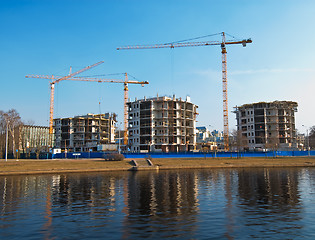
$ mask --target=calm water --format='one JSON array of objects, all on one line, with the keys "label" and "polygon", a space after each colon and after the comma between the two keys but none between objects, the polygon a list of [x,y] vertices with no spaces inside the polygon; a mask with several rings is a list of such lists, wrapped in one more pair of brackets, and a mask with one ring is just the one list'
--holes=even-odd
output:
[{"label": "calm water", "polygon": [[110,173],[20,176],[0,177],[0,239],[139,239],[143,238],[158,239],[164,238],[195,239],[315,239],[315,168],[263,168],[259,169],[240,169],[190,170],[150,172],[132,172]]}]

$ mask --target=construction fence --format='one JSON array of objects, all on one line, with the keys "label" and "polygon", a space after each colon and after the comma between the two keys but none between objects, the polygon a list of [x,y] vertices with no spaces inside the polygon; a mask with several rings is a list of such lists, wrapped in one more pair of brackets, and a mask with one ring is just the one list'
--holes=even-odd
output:
[{"label": "construction fence", "polygon": [[[124,157],[128,159],[141,159],[150,157],[155,158],[205,158],[203,157],[210,158],[218,158],[222,157],[227,158],[252,157],[266,157],[270,158],[277,157],[300,157],[315,156],[315,150],[310,151],[279,151],[257,152],[184,152],[162,153],[151,152],[149,153],[123,153]],[[81,158],[106,158],[108,155],[113,153],[97,152],[78,152],[76,153],[60,153],[51,155],[51,158],[55,159],[64,158],[78,159]]]},{"label": "construction fence", "polygon": [[[252,157],[265,157],[269,158],[278,157],[300,157],[315,156],[315,149],[310,151],[279,151],[257,152],[179,152],[159,153],[155,152],[143,153],[139,153],[123,152],[124,157],[128,159],[132,159],[155,158],[229,158]],[[30,154],[19,154],[19,159],[83,159],[106,159],[109,155],[114,153],[112,152],[69,152],[67,153],[59,153],[55,154],[49,153],[43,153],[38,155],[34,153]],[[8,154],[8,159],[15,159],[12,154]]]}]

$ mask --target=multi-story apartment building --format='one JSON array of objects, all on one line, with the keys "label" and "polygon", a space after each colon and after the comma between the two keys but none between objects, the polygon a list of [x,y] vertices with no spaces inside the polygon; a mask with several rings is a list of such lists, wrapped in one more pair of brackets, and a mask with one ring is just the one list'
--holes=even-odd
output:
[{"label": "multi-story apartment building", "polygon": [[115,130],[116,114],[111,114],[107,113],[105,114],[89,114],[81,116],[77,116],[68,118],[60,118],[54,119],[55,148],[65,149],[68,151],[97,151],[97,145],[115,143]]},{"label": "multi-story apartment building", "polygon": [[190,102],[190,97],[187,97],[185,101],[180,98],[173,97],[173,98],[164,96],[159,98],[158,96],[153,98],[146,98],[128,103],[128,123],[129,147],[131,151],[160,151],[167,152],[172,151],[176,152],[181,151],[187,151],[194,150],[196,142],[196,135],[195,130],[197,111],[198,106]]},{"label": "multi-story apartment building", "polygon": [[236,106],[235,109],[237,124],[237,130],[241,132],[241,136],[247,140],[247,146],[250,150],[259,149],[282,149],[297,148],[295,122],[295,112],[297,112],[297,102],[287,101],[275,101],[273,102],[262,102],[249,104],[245,104],[241,106]]}]

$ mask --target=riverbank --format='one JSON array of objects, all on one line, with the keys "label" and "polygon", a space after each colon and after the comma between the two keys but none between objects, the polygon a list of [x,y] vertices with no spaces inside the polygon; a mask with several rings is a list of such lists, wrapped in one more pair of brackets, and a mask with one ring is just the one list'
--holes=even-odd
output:
[{"label": "riverbank", "polygon": [[[99,172],[116,171],[129,171],[133,166],[131,159],[126,159],[122,161],[105,161],[102,159],[73,159],[51,160],[8,160],[7,162],[2,159],[0,162],[0,175],[39,174],[73,173]],[[152,159],[152,163],[161,170],[172,169],[180,169],[225,168],[259,167],[315,167],[315,157],[280,157],[278,158],[200,158],[194,158],[180,159],[176,158],[160,159]]]}]

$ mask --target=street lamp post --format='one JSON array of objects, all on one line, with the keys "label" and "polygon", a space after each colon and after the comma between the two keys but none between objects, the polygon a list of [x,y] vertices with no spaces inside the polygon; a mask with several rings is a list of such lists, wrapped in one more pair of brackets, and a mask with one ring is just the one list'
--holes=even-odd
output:
[{"label": "street lamp post", "polygon": [[6,120],[6,142],[5,157],[5,161],[7,161],[8,149],[8,123]]},{"label": "street lamp post", "polygon": [[120,135],[121,129],[120,131],[121,127],[121,123],[122,124],[120,121],[119,125],[118,134],[119,132],[118,143],[118,153],[120,154],[121,153],[120,142],[121,138],[120,140]]},{"label": "street lamp post", "polygon": [[304,125],[301,125],[306,128],[307,140],[307,144],[308,156],[310,156],[310,151],[309,136],[308,127]]}]

